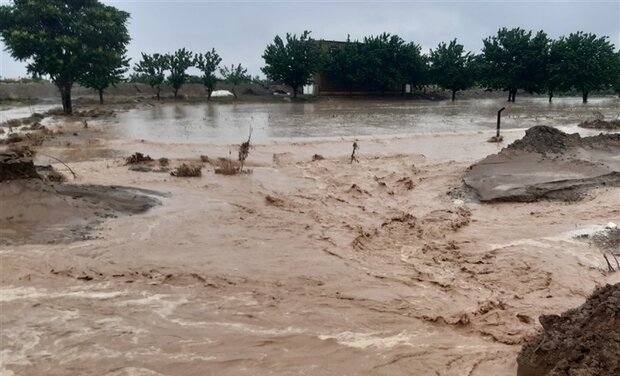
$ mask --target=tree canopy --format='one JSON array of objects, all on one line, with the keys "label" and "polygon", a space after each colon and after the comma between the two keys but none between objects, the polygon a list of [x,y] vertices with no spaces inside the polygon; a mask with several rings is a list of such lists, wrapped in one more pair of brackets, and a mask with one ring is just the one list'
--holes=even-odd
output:
[{"label": "tree canopy", "polygon": [[36,76],[48,75],[60,91],[64,112],[68,114],[72,113],[71,91],[73,84],[81,79],[102,61],[107,60],[105,55],[112,54],[117,57],[124,56],[130,38],[126,26],[129,17],[128,13],[103,4],[96,0],[73,1],[69,0],[14,0],[12,5],[0,5],[0,35],[12,57],[18,60],[27,62],[27,70]]},{"label": "tree canopy", "polygon": [[474,85],[475,81],[473,63],[474,65],[472,53],[465,53],[463,45],[457,43],[456,38],[448,44],[441,42],[435,50],[431,50],[430,55],[431,73],[432,81],[441,87],[452,92],[452,101],[455,101],[456,92],[467,89]]},{"label": "tree canopy", "polygon": [[483,83],[490,88],[507,90],[509,94],[509,100],[514,102],[517,90],[522,89],[531,93],[543,91],[546,73],[546,62],[548,58],[549,39],[543,31],[539,31],[532,37],[532,31],[527,32],[520,28],[509,29],[503,28],[498,31],[497,35],[484,39],[484,45],[482,53],[483,75]]},{"label": "tree canopy", "polygon": [[79,83],[84,86],[95,90],[99,93],[100,104],[103,104],[103,92],[110,86],[123,81],[123,76],[127,71],[129,63],[129,59],[125,57],[112,52],[113,53],[102,53],[98,58],[91,62],[88,71],[79,79]]},{"label": "tree canopy", "polygon": [[177,98],[179,90],[187,80],[188,76],[186,72],[188,68],[192,67],[194,64],[194,56],[192,52],[188,51],[184,48],[178,50],[171,54],[165,55],[167,62],[167,68],[169,72],[168,80],[174,91],[174,98]]},{"label": "tree canopy", "polygon": [[139,78],[150,86],[155,92],[157,100],[160,100],[161,87],[165,80],[165,72],[168,68],[168,58],[164,55],[157,53],[150,55],[142,53],[142,59],[134,66],[134,70]]},{"label": "tree canopy", "polygon": [[247,75],[247,69],[243,68],[241,64],[238,64],[236,67],[233,63],[230,67],[225,66],[220,69],[220,72],[224,80],[232,84],[233,85],[232,90],[233,95],[237,100],[237,96],[235,88],[239,83],[245,82],[250,80],[250,76]]},{"label": "tree canopy", "polygon": [[323,55],[318,45],[310,36],[310,31],[305,31],[299,36],[286,33],[286,43],[278,36],[275,37],[273,43],[268,45],[262,57],[266,65],[262,69],[268,78],[277,81],[282,82],[292,87],[293,91],[293,97],[296,97],[300,87],[312,81],[312,75],[318,71],[323,61]]},{"label": "tree canopy", "polygon": [[599,37],[590,33],[577,32],[571,34],[567,37],[562,37],[557,41],[554,49],[560,58],[555,62],[557,79],[564,90],[574,89],[579,91],[582,95],[583,102],[586,103],[590,92],[607,88],[613,86],[616,72],[617,56],[614,50],[614,46],[610,43],[607,37]]},{"label": "tree canopy", "polygon": [[207,100],[210,99],[213,91],[217,82],[217,78],[215,74],[221,62],[221,58],[213,48],[212,50],[207,52],[203,54],[198,53],[195,57],[195,65],[202,73],[201,79],[207,91]]}]

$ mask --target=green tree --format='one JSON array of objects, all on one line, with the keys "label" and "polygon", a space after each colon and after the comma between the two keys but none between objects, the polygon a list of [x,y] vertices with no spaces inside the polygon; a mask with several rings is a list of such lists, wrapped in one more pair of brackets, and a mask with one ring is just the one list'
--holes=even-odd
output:
[{"label": "green tree", "polygon": [[498,31],[497,35],[487,38],[483,41],[484,45],[482,52],[482,80],[485,85],[492,88],[506,90],[509,94],[509,101],[515,102],[517,90],[523,89],[531,93],[543,91],[545,81],[547,56],[549,48],[549,37],[541,30],[533,36],[531,31],[527,32],[520,28],[509,29],[503,28]]},{"label": "green tree", "polygon": [[551,41],[548,56],[546,63],[546,76],[544,80],[544,84],[548,97],[549,104],[550,102],[551,104],[554,94],[558,91],[566,88],[562,71],[562,53],[560,50],[560,45],[555,41]]},{"label": "green tree", "polygon": [[355,84],[359,84],[363,79],[363,67],[364,63],[360,51],[360,43],[357,41],[352,42],[348,36],[345,44],[332,46],[329,50],[326,58],[325,73],[327,75],[336,82],[347,87],[350,95],[352,94],[352,89]]},{"label": "green tree", "polygon": [[407,79],[403,67],[405,59],[403,54],[405,43],[399,36],[384,33],[377,36],[373,36],[365,37],[361,49],[361,53],[364,67],[363,72],[363,80],[368,83],[369,87],[377,89],[383,92],[388,89],[403,85]]},{"label": "green tree", "polygon": [[620,98],[620,52],[619,50],[616,54],[616,60],[614,78],[614,82],[613,84],[614,90],[619,96]]},{"label": "green tree", "polygon": [[94,0],[14,0],[12,4],[0,6],[0,35],[12,57],[20,61],[26,61],[28,72],[39,76],[48,75],[60,91],[64,114],[72,114],[71,91],[74,83],[79,81],[89,70],[96,66],[101,54],[112,53],[123,57],[130,39],[126,25],[130,14]]},{"label": "green tree", "polygon": [[465,90],[473,86],[474,82],[473,55],[469,52],[465,53],[463,45],[457,43],[456,38],[448,44],[441,42],[436,49],[430,51],[431,74],[433,82],[443,88],[452,92],[452,101],[454,101],[457,92],[461,90]]},{"label": "green tree", "polygon": [[188,76],[186,72],[188,68],[192,67],[194,64],[194,58],[193,53],[185,50],[184,48],[178,50],[173,54],[166,55],[168,62],[168,68],[170,72],[168,80],[174,91],[174,98],[176,99],[178,95],[178,91],[187,80]]},{"label": "green tree", "polygon": [[210,100],[212,93],[215,88],[217,82],[217,78],[215,74],[222,60],[220,56],[216,53],[215,48],[203,54],[197,54],[195,60],[195,65],[203,74],[201,78],[204,85],[207,91],[207,100]]},{"label": "green tree", "polygon": [[161,87],[165,80],[165,72],[168,68],[168,58],[164,55],[157,53],[150,55],[142,53],[142,59],[134,66],[134,70],[136,73],[135,77],[142,80],[150,86],[155,92],[157,100],[160,100]]},{"label": "green tree", "polygon": [[301,36],[286,34],[286,43],[278,36],[275,37],[273,43],[268,45],[262,57],[266,65],[262,69],[268,78],[272,80],[282,82],[292,87],[293,91],[293,97],[296,98],[299,88],[306,84],[311,82],[313,74],[319,70],[323,61],[323,54],[318,45],[310,36],[310,31],[304,31]]},{"label": "green tree", "polygon": [[582,93],[582,102],[587,104],[589,92],[609,88],[614,84],[615,78],[616,55],[613,44],[609,42],[608,37],[598,37],[594,34],[581,32],[572,33],[567,37],[561,37],[557,42],[557,49],[560,59],[558,69],[561,75],[562,86],[565,90],[574,89]]},{"label": "green tree", "polygon": [[235,88],[238,84],[249,81],[251,78],[247,74],[247,69],[243,68],[241,64],[238,64],[236,67],[233,63],[230,67],[225,66],[220,69],[220,73],[223,77],[224,80],[233,85],[232,92],[236,100],[237,96]]},{"label": "green tree", "polygon": [[86,74],[79,79],[79,83],[84,86],[96,90],[99,95],[100,104],[103,104],[103,92],[111,85],[113,86],[117,83],[123,81],[123,76],[127,71],[129,60],[122,55],[112,52],[105,53],[105,50],[99,57],[92,62]]},{"label": "green tree", "polygon": [[414,43],[407,43],[402,47],[401,58],[401,66],[402,74],[405,80],[404,82],[411,84],[411,86],[419,89],[430,83],[431,79],[430,77],[429,60],[427,57],[421,54],[421,47]]}]

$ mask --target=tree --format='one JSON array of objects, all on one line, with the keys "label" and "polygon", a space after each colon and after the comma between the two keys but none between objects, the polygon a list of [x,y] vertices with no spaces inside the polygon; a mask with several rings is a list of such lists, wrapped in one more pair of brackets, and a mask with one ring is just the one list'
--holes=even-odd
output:
[{"label": "tree", "polygon": [[72,114],[71,92],[73,84],[78,81],[91,69],[95,67],[102,53],[114,53],[119,56],[123,56],[130,38],[126,26],[130,14],[94,0],[14,0],[12,5],[0,5],[0,35],[12,57],[20,61],[26,61],[28,72],[39,76],[48,75],[60,91],[64,114]]},{"label": "tree", "polygon": [[483,41],[484,45],[482,52],[482,63],[483,83],[492,88],[507,90],[509,94],[509,101],[514,102],[518,89],[523,89],[531,93],[540,91],[544,89],[547,56],[549,47],[549,40],[545,32],[539,31],[533,38],[531,31],[527,32],[520,28],[509,29],[503,28],[498,31],[497,35],[487,38]]},{"label": "tree", "polygon": [[304,31],[301,36],[286,34],[286,44],[279,36],[275,36],[273,44],[267,46],[263,56],[266,66],[261,69],[269,79],[282,82],[292,87],[293,91],[293,97],[296,98],[299,88],[306,84],[311,82],[312,75],[318,71],[323,60],[323,55],[317,43],[311,38],[309,31]]},{"label": "tree", "polygon": [[122,81],[124,73],[126,73],[130,60],[123,56],[113,52],[107,52],[103,51],[97,59],[91,63],[87,73],[79,79],[79,83],[84,86],[98,91],[100,104],[103,104],[103,92],[111,85],[113,86],[117,83]]},{"label": "tree", "polygon": [[201,78],[204,85],[207,91],[207,100],[210,100],[213,91],[217,82],[217,77],[214,75],[222,59],[216,52],[214,48],[213,50],[207,52],[203,54],[197,54],[195,60],[195,65],[203,74]]},{"label": "tree", "polygon": [[236,85],[246,81],[250,81],[250,78],[247,74],[247,69],[243,68],[241,64],[238,64],[236,67],[233,63],[230,67],[223,66],[220,70],[220,74],[223,76],[224,80],[232,84],[233,85],[232,92],[236,100],[237,96],[235,89]]},{"label": "tree", "polygon": [[406,82],[419,89],[431,83],[432,80],[430,76],[429,58],[421,54],[421,48],[418,44],[410,43],[404,46],[402,65],[403,72]]},{"label": "tree", "polygon": [[168,79],[174,91],[174,98],[177,99],[178,91],[187,80],[188,76],[185,71],[194,65],[194,58],[193,53],[185,50],[184,48],[178,50],[173,54],[166,55],[168,66],[170,72]]},{"label": "tree", "polygon": [[454,101],[457,92],[461,90],[465,90],[473,86],[474,82],[473,57],[471,53],[465,53],[463,45],[457,43],[456,38],[447,45],[443,42],[438,45],[437,49],[430,51],[431,74],[433,82],[444,89],[451,90],[452,94],[452,101]]},{"label": "tree", "polygon": [[160,100],[161,85],[165,82],[165,72],[168,68],[168,58],[164,55],[157,53],[150,55],[142,53],[142,60],[134,66],[134,70],[136,73],[136,77],[142,80],[150,86],[155,92],[157,100]]},{"label": "tree", "polygon": [[582,99],[583,103],[587,103],[589,93],[593,91],[608,88],[613,85],[615,76],[616,56],[613,45],[608,41],[608,37],[599,37],[590,33],[579,32],[572,33],[567,37],[561,37],[557,42],[557,50],[561,57],[558,69],[561,74],[561,80],[564,90],[575,89],[582,93]]},{"label": "tree", "polygon": [[551,41],[548,57],[546,64],[546,77],[544,80],[544,85],[548,95],[548,100],[550,104],[556,91],[565,89],[566,87],[561,69],[562,69],[562,54],[560,50],[560,45],[555,41]]},{"label": "tree", "polygon": [[613,84],[614,90],[618,95],[620,98],[620,51],[616,52],[616,57],[615,72],[613,77],[615,78]]},{"label": "tree", "polygon": [[390,88],[399,87],[405,83],[406,77],[403,65],[406,61],[403,53],[404,49],[405,43],[399,36],[385,33],[376,36],[365,37],[361,50],[362,58],[364,69],[363,78],[371,88],[376,88],[383,92]]},{"label": "tree", "polygon": [[352,42],[348,36],[347,41],[341,45],[336,45],[330,48],[326,58],[325,73],[335,81],[347,87],[351,96],[353,86],[363,81],[363,67],[364,63],[360,51],[360,44],[358,41]]}]

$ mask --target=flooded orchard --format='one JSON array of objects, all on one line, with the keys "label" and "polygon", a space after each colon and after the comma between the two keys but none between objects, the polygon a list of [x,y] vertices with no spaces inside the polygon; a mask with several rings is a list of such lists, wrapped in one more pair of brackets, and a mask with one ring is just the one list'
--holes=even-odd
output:
[{"label": "flooded orchard", "polygon": [[514,103],[507,104],[504,99],[470,99],[453,102],[445,101],[413,101],[331,100],[318,103],[283,103],[181,104],[134,109],[117,115],[118,132],[124,137],[161,142],[181,142],[202,143],[206,142],[235,143],[247,135],[249,127],[252,126],[254,139],[259,142],[281,139],[314,138],[349,136],[384,136],[406,134],[456,133],[485,131],[496,128],[496,113],[502,107],[508,107],[503,113],[502,125],[505,129],[528,128],[535,125],[572,126],[576,131],[576,125],[583,120],[601,117],[611,119],[618,116],[618,99],[613,97],[592,99],[588,105],[582,105],[580,98],[555,98],[551,104],[544,98],[525,97]]},{"label": "flooded orchard", "polygon": [[[37,150],[36,163],[50,164],[69,178],[62,190],[43,182],[13,181],[1,183],[0,241],[1,374],[6,375],[48,374],[149,375],[231,375],[282,374],[323,375],[515,375],[520,346],[540,330],[539,315],[562,312],[583,303],[596,286],[620,282],[620,273],[608,272],[603,251],[587,240],[611,222],[620,223],[619,189],[615,184],[589,186],[580,199],[482,203],[464,189],[462,179],[472,165],[524,136],[524,129],[540,124],[576,132],[578,122],[596,117],[617,118],[618,98],[598,98],[583,106],[578,98],[559,98],[549,105],[545,98],[519,98],[513,105],[499,99],[467,100],[457,102],[334,100],[309,103],[169,104],[145,106],[94,119],[50,118],[51,135]],[[527,161],[540,168],[558,163],[578,164],[581,172],[603,159],[605,174],[620,170],[614,132],[580,129],[582,136],[604,133],[610,139],[604,148],[589,148],[590,138],[574,143],[566,160],[523,148],[500,154],[527,175],[519,153],[527,153]],[[247,139],[250,125],[253,131],[246,172],[229,176],[214,173],[230,155],[236,160],[239,144]],[[504,105],[503,144],[486,142],[495,131],[496,111]],[[182,178],[169,175],[182,164],[201,167],[202,176]],[[148,154],[152,160],[131,165],[124,159],[137,152]],[[352,142],[359,142],[358,163],[351,163]],[[151,209],[129,210],[125,206],[145,201]],[[76,174],[75,179],[64,165],[47,156],[60,156]],[[555,179],[554,173],[536,177]]]}]

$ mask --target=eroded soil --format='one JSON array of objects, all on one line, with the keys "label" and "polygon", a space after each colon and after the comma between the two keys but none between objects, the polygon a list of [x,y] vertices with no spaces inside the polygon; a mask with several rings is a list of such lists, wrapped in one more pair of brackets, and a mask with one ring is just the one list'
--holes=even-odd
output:
[{"label": "eroded soil", "polygon": [[[141,214],[107,219],[97,226],[95,237],[69,243],[42,244],[29,241],[0,245],[1,370],[5,374],[195,375],[290,374],[327,375],[515,375],[520,346],[539,332],[538,315],[556,313],[580,305],[596,286],[619,282],[619,273],[609,273],[601,251],[575,237],[582,233],[593,233],[609,222],[620,222],[619,188],[598,186],[576,202],[497,203],[483,204],[455,199],[446,193],[458,185],[469,165],[502,148],[486,142],[488,135],[411,136],[360,140],[359,163],[350,163],[352,139],[260,144],[251,148],[247,166],[253,173],[230,176],[214,174],[215,167],[202,161],[228,157],[230,147],[201,144],[172,144],[109,139],[97,124],[89,124],[89,131],[80,131],[81,147],[63,147],[62,138],[42,147],[41,153],[62,156],[78,174],[69,184],[117,185],[170,193],[161,204]],[[139,150],[155,159],[168,158],[172,167],[185,162],[204,163],[202,177],[180,178],[157,172],[130,171],[124,158]],[[524,135],[519,130],[504,133],[507,144]]]}]

